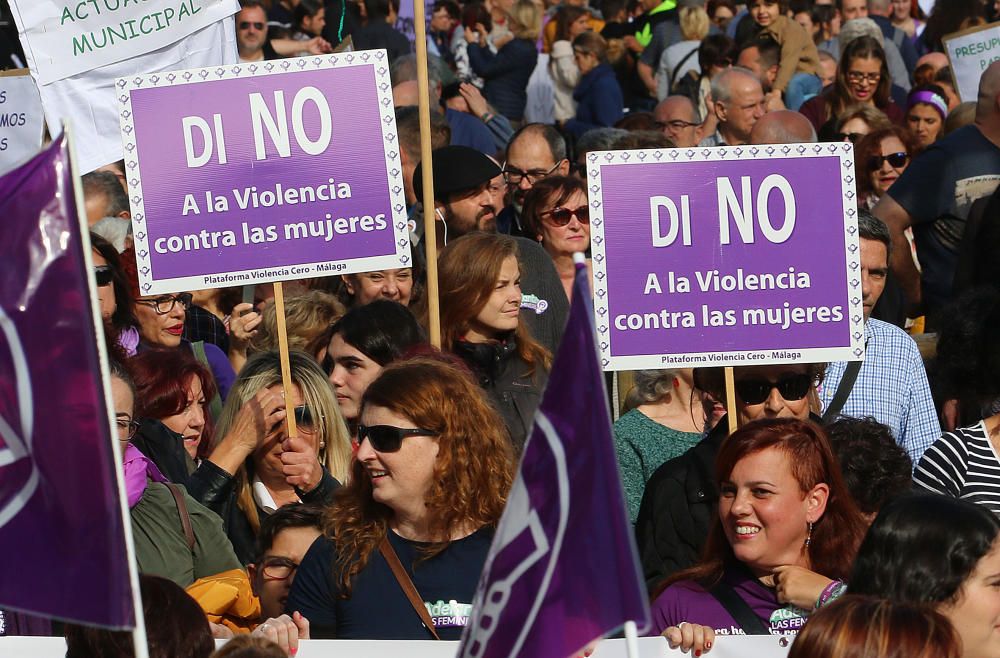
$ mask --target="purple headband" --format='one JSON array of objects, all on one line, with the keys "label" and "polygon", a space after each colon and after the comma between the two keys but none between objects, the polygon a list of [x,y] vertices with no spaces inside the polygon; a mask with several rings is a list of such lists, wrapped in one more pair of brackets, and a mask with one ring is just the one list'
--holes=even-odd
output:
[{"label": "purple headband", "polygon": [[934,92],[927,90],[921,90],[911,94],[908,100],[908,105],[907,110],[911,109],[916,103],[923,103],[933,106],[941,115],[942,119],[946,118],[948,113],[946,101],[939,95]]}]

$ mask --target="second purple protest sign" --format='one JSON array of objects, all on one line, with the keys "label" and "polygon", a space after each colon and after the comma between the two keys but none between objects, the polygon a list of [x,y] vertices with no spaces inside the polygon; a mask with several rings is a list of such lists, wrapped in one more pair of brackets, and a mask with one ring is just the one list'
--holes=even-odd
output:
[{"label": "second purple protest sign", "polygon": [[604,369],[610,370],[651,368],[856,360],[864,357],[862,296],[852,147],[848,144],[791,145],[674,149],[589,153],[587,164],[591,217],[596,319]]},{"label": "second purple protest sign", "polygon": [[119,104],[140,284],[144,295],[411,266],[402,172],[386,52],[377,50],[183,71],[119,79]]}]

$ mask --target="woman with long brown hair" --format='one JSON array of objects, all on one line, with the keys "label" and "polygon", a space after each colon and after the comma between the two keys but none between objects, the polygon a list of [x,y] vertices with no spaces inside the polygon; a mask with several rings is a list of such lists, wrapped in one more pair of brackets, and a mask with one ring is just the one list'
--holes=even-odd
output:
[{"label": "woman with long brown hair", "polygon": [[521,296],[517,241],[507,235],[479,232],[466,235],[449,243],[439,257],[439,287],[440,291],[442,348],[457,355],[469,366],[503,418],[515,449],[519,451],[525,440],[539,402],[552,356],[531,335],[527,325],[520,320]]},{"label": "woman with long brown hair", "polygon": [[[502,421],[466,373],[440,359],[424,357],[392,364],[368,387],[363,398],[357,457],[353,464],[351,483],[338,492],[324,519],[324,535],[313,544],[299,566],[285,609],[309,618],[312,638],[383,639],[458,639],[468,619],[473,595],[513,479],[514,459]],[[430,607],[415,607],[403,593],[409,584]],[[390,561],[398,560],[405,574],[395,574]],[[420,621],[429,611],[429,628]]]},{"label": "woman with long brown hair", "polygon": [[841,592],[867,525],[846,488],[825,432],[813,422],[781,418],[751,422],[730,436],[720,448],[716,462],[716,483],[720,492],[717,515],[699,564],[670,578],[653,605],[654,626],[666,636],[671,645],[700,651],[711,647],[715,634],[796,634],[811,611],[788,601],[800,598],[787,591],[786,575],[800,581],[801,572],[807,570],[834,580],[821,589],[814,605],[818,607]]}]

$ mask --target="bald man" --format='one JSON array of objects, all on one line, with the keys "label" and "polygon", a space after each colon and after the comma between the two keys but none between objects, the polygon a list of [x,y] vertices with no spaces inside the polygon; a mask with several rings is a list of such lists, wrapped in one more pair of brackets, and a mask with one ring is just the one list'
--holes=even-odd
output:
[{"label": "bald man", "polygon": [[701,139],[701,119],[698,115],[698,111],[693,102],[687,96],[675,95],[666,98],[656,106],[653,113],[655,121],[661,126],[664,134],[679,148],[696,147]]},{"label": "bald man", "polygon": [[[957,130],[934,144],[914,160],[873,209],[873,213],[889,226],[893,240],[891,268],[899,281],[910,305],[908,309],[911,318],[923,313],[928,316],[928,331],[933,331],[938,323],[935,313],[952,298],[952,285],[965,223],[973,202],[994,192],[1000,182],[1000,62],[994,62],[983,74],[980,83],[974,124]],[[918,273],[909,252],[904,231],[912,226],[922,272]]]},{"label": "bald man", "polygon": [[702,141],[701,146],[741,145],[748,143],[753,126],[766,112],[766,100],[760,80],[753,72],[745,68],[737,66],[727,69],[714,77],[711,83],[711,91],[718,124],[717,132]]},{"label": "bald man", "polygon": [[800,113],[788,110],[778,110],[766,114],[758,120],[751,131],[750,144],[776,144],[805,143],[817,141],[817,135],[811,122]]}]

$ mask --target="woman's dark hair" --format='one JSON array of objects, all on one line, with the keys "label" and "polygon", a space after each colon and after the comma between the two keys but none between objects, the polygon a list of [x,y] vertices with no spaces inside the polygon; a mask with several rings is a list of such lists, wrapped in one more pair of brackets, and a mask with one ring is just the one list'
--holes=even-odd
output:
[{"label": "woman's dark hair", "polygon": [[926,22],[925,28],[921,36],[923,42],[930,51],[944,52],[942,37],[951,33],[976,25],[985,20],[985,3],[981,0],[937,0]]},{"label": "woman's dark hair", "polygon": [[895,440],[889,428],[870,417],[862,418],[841,417],[826,427],[832,449],[840,465],[845,484],[861,512],[867,515],[874,515],[889,501],[912,491],[912,461],[906,452]]},{"label": "woman's dark hair", "polygon": [[133,313],[133,300],[130,288],[121,267],[121,261],[120,256],[115,247],[103,237],[91,232],[90,237],[92,248],[100,254],[107,262],[112,274],[112,284],[116,305],[116,309],[110,319],[112,334],[116,336],[124,329],[138,326],[138,321]]},{"label": "woman's dark hair", "polygon": [[706,10],[710,18],[714,19],[717,10],[721,8],[726,8],[730,10],[735,17],[736,13],[737,13],[735,4],[733,0],[709,0],[706,6]]},{"label": "woman's dark hair", "polygon": [[589,15],[589,11],[583,7],[565,4],[558,6],[554,18],[556,24],[555,41],[565,40],[569,40],[569,30],[571,25],[582,16]]},{"label": "woman's dark hair", "polygon": [[477,23],[483,24],[488,34],[493,28],[491,13],[486,8],[484,3],[480,2],[470,2],[463,7],[462,14],[462,26],[474,29]]},{"label": "woman's dark hair", "polygon": [[271,549],[277,536],[281,531],[292,528],[308,528],[313,527],[320,531],[322,524],[322,518],[324,511],[322,507],[303,504],[289,504],[281,507],[264,518],[261,522],[255,545],[254,563],[259,565],[265,553]]},{"label": "woman's dark hair", "polygon": [[662,130],[662,124],[659,124],[652,112],[628,112],[630,113],[617,122],[613,127],[631,131],[651,131]]},{"label": "woman's dark hair", "polygon": [[981,559],[992,550],[1000,533],[1000,519],[987,509],[965,500],[929,493],[920,493],[902,497],[885,505],[872,524],[859,550],[849,582],[851,593],[867,594],[899,602],[935,604],[956,602],[964,585]]},{"label": "woman's dark hair", "polygon": [[736,41],[724,34],[711,34],[701,41],[698,51],[698,59],[702,76],[708,76],[711,67],[716,66],[728,67],[736,61],[739,51]]},{"label": "woman's dark hair", "polygon": [[832,87],[830,101],[827,105],[827,114],[826,119],[840,115],[848,106],[854,103],[849,90],[848,75],[852,62],[857,59],[876,59],[880,61],[880,79],[873,95],[874,105],[879,108],[884,108],[888,106],[891,100],[890,93],[892,81],[887,65],[885,52],[882,46],[875,38],[868,36],[861,36],[850,41],[843,51]]},{"label": "woman's dark hair", "polygon": [[1000,396],[1000,292],[994,286],[985,286],[966,291],[942,310],[940,317],[948,318],[948,322],[940,323],[935,359],[929,365],[928,372],[936,402],[940,403],[949,399],[958,399],[960,409],[959,426],[978,422],[988,410],[984,409]]},{"label": "woman's dark hair", "polygon": [[833,5],[820,5],[818,4],[813,6],[809,13],[812,23],[820,27],[816,34],[812,35],[814,42],[817,46],[823,42],[824,30],[828,30],[832,35],[832,23],[837,14],[837,8]]},{"label": "woman's dark hair", "polygon": [[316,16],[320,10],[324,8],[324,3],[320,0],[299,0],[292,11],[292,23],[294,27],[301,30],[303,22],[305,18],[311,18]]},{"label": "woman's dark hair", "polygon": [[857,188],[859,198],[863,198],[867,195],[875,192],[871,180],[871,176],[874,171],[870,166],[870,160],[872,156],[881,155],[881,142],[890,137],[895,137],[902,142],[907,153],[912,158],[919,149],[915,138],[909,130],[899,126],[892,125],[885,128],[877,129],[865,136],[857,143],[855,153]]},{"label": "woman's dark hair", "polygon": [[587,197],[585,182],[576,176],[550,176],[540,180],[525,194],[522,213],[522,219],[526,235],[531,236],[541,235],[542,225],[541,214],[563,204],[568,198],[578,191]]},{"label": "woman's dark hair", "polygon": [[[353,308],[331,326],[330,337],[339,334],[345,342],[352,346],[383,367],[399,359],[412,347],[426,342],[426,338],[413,314],[405,307],[398,303],[390,300],[376,300],[368,304]],[[328,374],[332,369],[333,364],[328,354],[322,365]]]},{"label": "woman's dark hair", "polygon": [[[207,618],[198,603],[177,584],[162,577],[140,574],[139,581],[150,658],[208,658],[215,648]],[[66,623],[64,632],[67,646],[66,658],[131,658],[134,654],[132,634],[128,631],[114,631]]]}]

